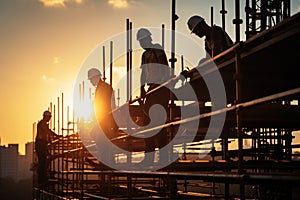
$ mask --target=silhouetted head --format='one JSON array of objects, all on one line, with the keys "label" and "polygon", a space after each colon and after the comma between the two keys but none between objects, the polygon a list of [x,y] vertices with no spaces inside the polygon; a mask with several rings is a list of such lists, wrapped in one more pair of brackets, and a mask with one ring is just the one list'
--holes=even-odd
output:
[{"label": "silhouetted head", "polygon": [[43,119],[47,121],[47,122],[51,119],[52,115],[50,111],[46,110],[47,111],[44,111],[43,115]]},{"label": "silhouetted head", "polygon": [[201,38],[206,35],[208,26],[203,18],[199,16],[195,15],[195,16],[190,17],[187,23],[189,28],[191,31],[191,33],[194,33]]},{"label": "silhouetted head", "polygon": [[93,86],[95,87],[99,84],[98,83],[101,79],[102,75],[100,71],[96,68],[91,68],[90,70],[89,68],[88,74],[88,78]]},{"label": "silhouetted head", "polygon": [[152,35],[150,31],[148,29],[142,28],[137,31],[137,35],[136,35],[141,47],[144,49],[152,48],[153,47],[151,35]]}]

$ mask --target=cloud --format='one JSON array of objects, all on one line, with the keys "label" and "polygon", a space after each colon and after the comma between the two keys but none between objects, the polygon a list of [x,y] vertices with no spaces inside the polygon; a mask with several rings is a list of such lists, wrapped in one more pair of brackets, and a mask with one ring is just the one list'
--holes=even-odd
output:
[{"label": "cloud", "polygon": [[65,3],[70,2],[74,2],[79,4],[82,3],[83,0],[39,0],[39,2],[44,3],[42,4],[46,7],[64,7],[66,6]]},{"label": "cloud", "polygon": [[128,5],[128,0],[108,0],[108,3],[114,7],[115,8],[123,9],[124,8],[128,8],[129,4]]}]

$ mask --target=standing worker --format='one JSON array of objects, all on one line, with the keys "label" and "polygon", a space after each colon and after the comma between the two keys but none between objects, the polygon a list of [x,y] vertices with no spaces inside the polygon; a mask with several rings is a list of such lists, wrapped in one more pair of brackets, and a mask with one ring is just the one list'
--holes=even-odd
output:
[{"label": "standing worker", "polygon": [[[145,101],[143,106],[143,110],[146,115],[142,126],[148,125],[150,122],[154,125],[162,125],[155,122],[160,117],[154,117],[150,121],[149,112],[150,108],[154,105],[157,104],[161,105],[165,110],[167,114],[170,95],[168,88],[164,87],[156,91],[151,93],[146,96],[145,85],[149,86],[147,91],[150,91],[154,89],[171,78],[171,69],[168,65],[167,57],[161,45],[152,43],[151,33],[148,29],[142,28],[137,31],[137,39],[139,42],[141,47],[145,50],[142,55],[141,64],[141,70],[142,70],[140,79],[141,83],[140,94]],[[154,163],[154,155],[155,147],[158,147],[160,149],[165,146],[168,142],[168,138],[167,131],[163,129],[153,136],[145,138],[145,155],[144,162]],[[166,151],[159,151],[159,162],[163,162],[163,160],[167,160],[168,155]]]},{"label": "standing worker", "polygon": [[201,38],[205,36],[205,49],[207,53],[206,59],[212,58],[230,47],[234,44],[233,43],[231,39],[228,35],[221,27],[214,25],[210,27],[201,16],[193,16],[191,17],[190,17],[187,23],[189,28],[191,32],[195,34]]},{"label": "standing worker", "polygon": [[[107,83],[102,79],[100,78],[96,88],[94,102],[95,114],[98,124],[101,129],[103,134],[99,133],[96,136],[98,144],[101,149],[99,153],[102,160],[101,161],[110,166],[115,164],[114,152],[111,151],[111,142],[107,142],[107,139],[115,138],[118,134],[118,126],[116,123],[112,112],[115,108],[115,99],[114,92],[112,86]],[[93,130],[95,131],[99,130],[99,128]]]},{"label": "standing worker", "polygon": [[49,124],[48,124],[52,116],[50,111],[46,110],[43,114],[43,119],[38,122],[37,127],[37,133],[35,143],[35,149],[37,154],[38,160],[38,182],[39,186],[44,186],[46,185],[48,180],[47,175],[47,159],[48,153],[47,144],[52,140],[58,137],[58,135],[49,128]]}]

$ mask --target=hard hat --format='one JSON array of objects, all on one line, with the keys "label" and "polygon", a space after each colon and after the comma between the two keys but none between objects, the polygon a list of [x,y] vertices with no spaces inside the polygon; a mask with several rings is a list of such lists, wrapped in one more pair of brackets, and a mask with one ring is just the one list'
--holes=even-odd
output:
[{"label": "hard hat", "polygon": [[51,118],[52,115],[50,111],[46,110],[45,112],[44,110],[43,116],[50,116]]},{"label": "hard hat", "polygon": [[138,41],[142,39],[152,35],[148,29],[142,28],[140,29],[139,29],[136,36]]},{"label": "hard hat", "polygon": [[202,17],[198,16],[194,16],[190,17],[190,18],[187,23],[189,28],[191,31],[192,32],[193,32],[196,26],[200,23],[204,21],[204,19]]},{"label": "hard hat", "polygon": [[101,78],[102,75],[100,71],[96,68],[92,68],[90,69],[89,69],[88,73],[88,77],[89,81],[92,77],[96,76],[100,76]]}]

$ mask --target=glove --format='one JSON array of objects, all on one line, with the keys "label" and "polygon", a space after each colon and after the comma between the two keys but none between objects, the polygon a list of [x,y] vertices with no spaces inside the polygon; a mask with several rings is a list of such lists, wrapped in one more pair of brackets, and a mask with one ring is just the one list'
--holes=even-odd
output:
[{"label": "glove", "polygon": [[182,76],[180,76],[182,80],[184,76],[185,80],[188,76],[188,71],[186,70],[184,70],[179,74]]}]

